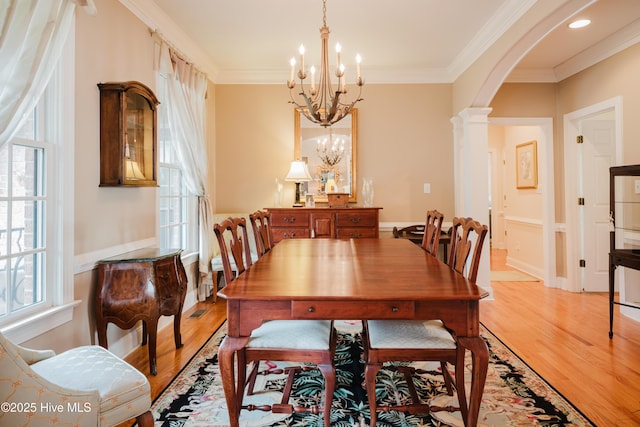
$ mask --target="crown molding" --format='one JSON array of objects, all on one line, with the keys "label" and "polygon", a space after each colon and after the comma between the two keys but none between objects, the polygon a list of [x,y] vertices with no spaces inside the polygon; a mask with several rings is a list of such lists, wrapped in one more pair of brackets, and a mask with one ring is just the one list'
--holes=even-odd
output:
[{"label": "crown molding", "polygon": [[455,81],[464,72],[512,26],[535,4],[537,0],[512,0],[505,5],[501,7],[499,13],[495,14],[491,20],[487,21],[478,34],[461,52],[448,67],[447,71],[451,82]]},{"label": "crown molding", "polygon": [[558,81],[563,80],[600,62],[639,42],[640,42],[640,20],[636,20],[630,24],[587,49],[554,68],[554,71]]},{"label": "crown molding", "polygon": [[578,54],[559,65],[553,68],[526,68],[515,68],[506,79],[505,82],[510,83],[557,83],[582,71],[614,55],[631,46],[640,42],[640,20],[637,20]]},{"label": "crown molding", "polygon": [[[369,84],[419,84],[430,83],[434,84],[445,83],[452,83],[453,81],[446,69],[385,69],[367,68],[367,75],[365,81],[365,86]],[[233,69],[220,69],[216,77],[215,84],[281,84],[286,85],[286,74],[283,69],[255,70]],[[347,85],[355,85],[355,81],[347,81]]]},{"label": "crown molding", "polygon": [[129,10],[154,32],[158,34],[172,46],[179,47],[179,52],[185,59],[194,64],[201,72],[205,73],[210,81],[215,82],[217,76],[219,72],[218,68],[212,63],[204,51],[152,0],[119,0],[121,4]]},{"label": "crown molding", "polygon": [[557,83],[558,81],[556,74],[552,68],[515,68],[505,80],[505,83]]}]

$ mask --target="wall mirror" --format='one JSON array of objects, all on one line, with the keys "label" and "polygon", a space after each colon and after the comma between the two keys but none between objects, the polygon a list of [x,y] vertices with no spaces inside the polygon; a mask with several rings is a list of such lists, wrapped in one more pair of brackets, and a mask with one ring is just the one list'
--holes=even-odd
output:
[{"label": "wall mirror", "polygon": [[349,202],[353,203],[357,201],[356,193],[357,109],[353,108],[347,116],[333,126],[325,128],[309,121],[298,109],[294,109],[294,158],[305,161],[313,180],[303,184],[303,188],[307,194],[313,194],[316,202],[327,202],[327,189],[331,192],[349,193]]}]

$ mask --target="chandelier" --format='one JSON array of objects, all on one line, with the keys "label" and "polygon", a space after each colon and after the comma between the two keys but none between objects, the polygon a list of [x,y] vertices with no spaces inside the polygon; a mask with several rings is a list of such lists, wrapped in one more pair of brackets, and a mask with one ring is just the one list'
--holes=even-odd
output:
[{"label": "chandelier", "polygon": [[332,126],[346,116],[354,105],[361,100],[360,96],[364,82],[361,76],[360,64],[361,60],[360,54],[356,56],[357,70],[356,84],[359,88],[358,96],[351,102],[344,99],[347,92],[347,86],[345,80],[345,68],[340,59],[341,45],[336,43],[337,66],[335,72],[337,79],[337,89],[334,91],[330,75],[328,49],[329,29],[326,22],[326,0],[323,0],[323,25],[320,30],[321,40],[321,59],[318,85],[316,88],[315,75],[316,70],[313,65],[310,69],[311,78],[310,85],[304,86],[307,75],[304,64],[304,54],[305,50],[302,44],[299,49],[300,59],[300,67],[297,74],[301,88],[297,100],[294,91],[296,83],[294,78],[296,62],[294,57],[290,60],[291,74],[286,86],[290,89],[291,103],[296,105],[307,119],[324,127]]}]

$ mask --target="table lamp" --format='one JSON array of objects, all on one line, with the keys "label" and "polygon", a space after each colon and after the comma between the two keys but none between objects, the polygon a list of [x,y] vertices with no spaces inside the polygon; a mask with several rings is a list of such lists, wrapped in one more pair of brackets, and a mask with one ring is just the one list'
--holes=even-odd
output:
[{"label": "table lamp", "polygon": [[291,162],[290,170],[285,178],[285,181],[290,181],[295,182],[296,186],[295,201],[293,207],[301,207],[303,206],[300,199],[300,186],[302,182],[307,182],[313,180],[310,174],[306,163],[300,160],[296,160]]}]

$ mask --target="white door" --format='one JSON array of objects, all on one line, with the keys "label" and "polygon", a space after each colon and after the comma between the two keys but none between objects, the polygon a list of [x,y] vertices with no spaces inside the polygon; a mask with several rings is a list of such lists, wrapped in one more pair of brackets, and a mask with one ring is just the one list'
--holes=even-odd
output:
[{"label": "white door", "polygon": [[609,219],[609,168],[615,164],[615,120],[610,120],[599,116],[592,119],[587,119],[582,122],[582,129],[583,143],[581,147],[582,194],[584,198],[584,205],[582,209],[582,257],[585,261],[585,266],[582,270],[582,290],[588,292],[604,292],[608,290]]}]

